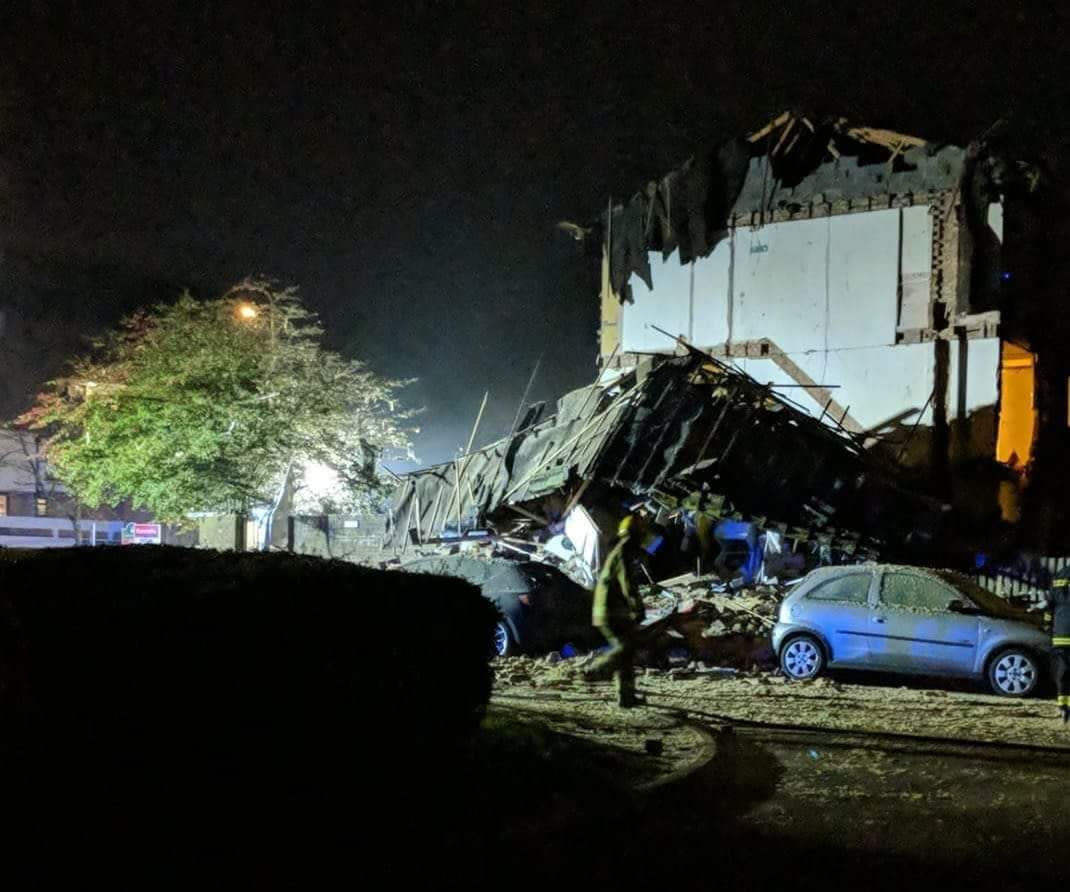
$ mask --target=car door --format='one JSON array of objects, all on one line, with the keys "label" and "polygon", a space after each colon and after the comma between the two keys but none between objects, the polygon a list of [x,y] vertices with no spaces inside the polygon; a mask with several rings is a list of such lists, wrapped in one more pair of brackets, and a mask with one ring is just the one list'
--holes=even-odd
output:
[{"label": "car door", "polygon": [[872,571],[860,570],[839,575],[817,585],[802,597],[795,608],[797,621],[821,632],[830,645],[830,662],[836,666],[865,665],[868,655],[868,642],[867,635],[872,607],[871,602],[874,575]]},{"label": "car door", "polygon": [[964,675],[972,672],[975,660],[979,630],[978,616],[950,612],[947,608],[952,600],[965,600],[961,594],[940,580],[926,574],[904,569],[884,570],[881,576],[876,607],[872,618],[871,659],[874,665],[894,671],[924,673]]}]

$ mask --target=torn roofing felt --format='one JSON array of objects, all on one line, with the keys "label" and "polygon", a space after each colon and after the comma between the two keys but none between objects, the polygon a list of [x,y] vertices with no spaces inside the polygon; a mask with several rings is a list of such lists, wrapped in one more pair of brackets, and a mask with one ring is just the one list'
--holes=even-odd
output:
[{"label": "torn roofing felt", "polygon": [[660,251],[666,259],[677,250],[681,264],[708,255],[725,233],[732,219],[740,215],[772,215],[774,211],[795,209],[815,202],[830,203],[879,196],[964,188],[965,193],[987,188],[984,181],[1000,170],[1000,164],[971,164],[980,149],[928,143],[919,138],[874,128],[852,127],[842,117],[815,122],[786,113],[746,138],[734,138],[694,155],[678,168],[658,180],[650,181],[624,204],[610,207],[590,229],[572,226],[568,231],[592,245],[608,245],[611,286],[624,302],[632,301],[628,280],[633,273],[652,288],[649,252]]},{"label": "torn roofing felt", "polygon": [[572,475],[583,476],[592,470],[594,459],[607,437],[613,432],[632,398],[633,373],[608,386],[596,386],[572,393],[559,403],[559,414],[461,458],[404,476],[393,495],[394,541],[399,545],[412,530],[421,539],[438,537],[449,526],[456,528],[462,518],[484,519],[503,505],[524,503],[561,489]]},{"label": "torn roofing felt", "polygon": [[447,526],[457,530],[461,520],[495,527],[514,517],[506,508],[536,502],[550,495],[585,504],[628,496],[651,500],[664,507],[680,504],[698,489],[727,499],[736,511],[805,529],[827,528],[830,524],[853,531],[897,535],[897,513],[908,526],[917,522],[918,501],[899,492],[852,435],[822,422],[739,371],[696,351],[640,366],[611,382],[574,392],[560,401],[558,415],[539,425],[452,462],[407,475],[393,493],[393,544],[400,545],[412,536],[422,541],[439,537]]}]

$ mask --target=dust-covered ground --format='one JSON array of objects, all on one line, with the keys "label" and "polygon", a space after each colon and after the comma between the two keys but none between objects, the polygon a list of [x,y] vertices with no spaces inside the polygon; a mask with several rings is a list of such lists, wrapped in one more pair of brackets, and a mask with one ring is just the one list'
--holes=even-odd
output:
[{"label": "dust-covered ground", "polygon": [[[1022,883],[1063,874],[1063,852],[1070,839],[1070,731],[1060,724],[1050,700],[1008,700],[979,693],[967,685],[953,691],[885,677],[791,683],[776,674],[700,675],[693,670],[645,671],[638,680],[648,705],[627,712],[614,706],[612,684],[585,682],[580,661],[498,660],[493,708],[625,754],[620,777],[664,782],[643,797],[634,831],[651,858],[671,873],[702,862],[702,846],[720,852],[719,884],[735,889],[793,876],[827,879],[832,884],[863,879],[872,887],[897,888],[898,876],[957,878],[961,881]],[[715,745],[702,747],[683,733],[697,725],[707,731]],[[652,738],[663,741],[655,758],[645,749]]]},{"label": "dust-covered ground", "polygon": [[[899,679],[891,676],[820,678],[810,682],[792,682],[775,672],[757,671],[724,674],[715,669],[681,667],[671,670],[639,669],[638,688],[653,706],[681,711],[716,724],[760,725],[946,738],[951,741],[996,742],[1066,748],[1070,755],[1070,730],[1059,724],[1054,703],[1047,699],[1014,700],[985,694],[969,685],[930,687],[926,681]],[[609,685],[584,681],[582,661],[572,660],[549,663],[545,659],[516,658],[496,661],[495,698],[500,701],[535,695],[545,700],[552,691],[554,698],[582,712],[592,697],[610,699]]]}]

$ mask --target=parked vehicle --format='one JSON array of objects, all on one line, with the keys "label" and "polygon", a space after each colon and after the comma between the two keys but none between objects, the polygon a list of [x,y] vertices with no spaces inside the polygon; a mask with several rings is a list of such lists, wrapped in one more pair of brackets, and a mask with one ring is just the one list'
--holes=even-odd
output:
[{"label": "parked vehicle", "polygon": [[772,642],[783,672],[791,679],[812,679],[831,667],[926,675],[983,679],[997,695],[1020,698],[1035,692],[1048,659],[1051,644],[1039,617],[1012,606],[957,573],[904,566],[870,564],[821,568],[807,575],[782,603]]},{"label": "parked vehicle", "polygon": [[454,554],[417,559],[402,566],[403,571],[459,577],[478,586],[485,597],[496,605],[501,615],[495,634],[495,652],[500,656],[546,651],[571,643],[587,646],[602,643],[591,626],[592,594],[552,567],[538,562],[476,557],[463,554]]}]

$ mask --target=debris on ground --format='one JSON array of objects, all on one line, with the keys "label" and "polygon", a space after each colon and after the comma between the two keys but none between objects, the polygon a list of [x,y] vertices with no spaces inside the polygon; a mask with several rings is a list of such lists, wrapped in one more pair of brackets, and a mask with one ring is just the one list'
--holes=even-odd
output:
[{"label": "debris on ground", "polygon": [[[1070,748],[1070,737],[1058,720],[1054,704],[1042,699],[1013,700],[966,689],[925,689],[920,682],[894,686],[872,678],[856,683],[824,676],[808,682],[790,681],[775,671],[756,669],[734,673],[702,673],[698,663],[683,673],[649,667],[638,672],[638,689],[650,705],[640,710],[667,709],[710,721],[778,727],[804,727],[872,734],[920,735],[966,741],[994,741]],[[552,688],[559,697],[555,710],[583,709],[595,702],[608,709],[613,696],[612,682],[592,682],[584,678],[576,659],[550,667],[538,660],[515,658],[494,660],[496,678],[492,700],[528,698],[541,689]]]},{"label": "debris on ground", "polygon": [[817,564],[875,559],[888,547],[896,548],[927,539],[943,517],[940,503],[902,488],[899,470],[877,460],[861,439],[831,418],[814,416],[730,364],[686,344],[686,353],[602,373],[596,383],[561,397],[556,415],[541,421],[541,408],[507,437],[455,460],[403,476],[393,493],[389,529],[382,546],[394,553],[475,550],[554,564],[584,587],[592,587],[602,558],[621,517],[641,505],[653,520],[649,550],[666,570],[705,565],[747,583],[797,577]]},{"label": "debris on ground", "polygon": [[725,591],[717,574],[698,575],[688,574],[657,583],[648,590],[645,600],[649,616],[666,616],[672,609],[677,612],[666,634],[650,646],[640,663],[666,668],[674,661],[669,657],[672,651],[682,651],[687,654],[684,662],[693,673],[701,663],[707,670],[715,667],[737,669],[771,668],[776,664],[770,638],[782,595],[779,586],[762,585]]}]

